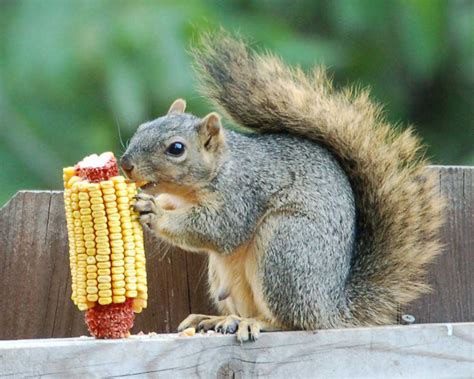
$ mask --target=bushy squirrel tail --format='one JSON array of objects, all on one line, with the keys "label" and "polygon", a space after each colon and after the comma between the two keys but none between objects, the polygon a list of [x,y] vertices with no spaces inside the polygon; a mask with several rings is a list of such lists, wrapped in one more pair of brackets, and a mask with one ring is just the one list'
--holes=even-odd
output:
[{"label": "bushy squirrel tail", "polygon": [[424,279],[425,267],[440,251],[438,234],[442,221],[442,201],[435,188],[435,178],[426,167],[427,162],[420,153],[421,145],[410,129],[397,130],[384,121],[380,107],[370,102],[368,92],[347,88],[335,90],[324,69],[318,68],[308,74],[297,68],[289,68],[273,55],[256,53],[248,49],[244,43],[221,32],[220,35],[207,35],[193,52],[203,94],[209,97],[237,123],[260,132],[287,132],[306,137],[326,146],[336,157],[348,176],[355,194],[357,209],[357,239],[351,271],[346,290],[350,313],[345,320],[345,324],[355,326],[394,323],[399,307],[413,300],[429,289]]}]

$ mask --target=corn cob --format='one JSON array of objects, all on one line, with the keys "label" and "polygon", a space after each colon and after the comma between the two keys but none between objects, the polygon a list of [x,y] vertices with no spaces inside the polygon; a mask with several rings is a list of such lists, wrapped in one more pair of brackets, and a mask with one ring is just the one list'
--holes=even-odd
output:
[{"label": "corn cob", "polygon": [[137,191],[134,183],[127,182],[123,176],[119,176],[117,162],[112,153],[105,153],[99,156],[95,155],[87,157],[75,166],[63,169],[65,211],[69,244],[70,267],[72,282],[72,301],[82,311],[86,311],[86,322],[92,335],[101,338],[118,338],[126,336],[133,325],[134,313],[140,313],[147,305],[147,292],[146,267],[142,229],[132,208]]}]

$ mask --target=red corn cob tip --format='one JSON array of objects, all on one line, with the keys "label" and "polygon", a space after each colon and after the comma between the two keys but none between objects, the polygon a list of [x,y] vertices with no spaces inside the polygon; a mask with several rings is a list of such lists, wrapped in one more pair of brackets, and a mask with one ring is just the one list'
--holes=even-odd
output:
[{"label": "red corn cob tip", "polygon": [[112,177],[119,175],[119,171],[117,161],[113,153],[111,152],[105,152],[100,155],[94,154],[90,155],[86,157],[81,161],[76,164],[75,168],[77,173],[81,178],[86,179],[90,182],[97,183],[104,180],[107,180]]},{"label": "red corn cob tip", "polygon": [[87,310],[85,316],[85,321],[92,336],[102,339],[111,339],[124,338],[129,336],[129,332],[133,326],[133,323],[135,315],[132,308],[133,300],[134,299],[128,298],[125,303],[102,305],[97,305]]}]

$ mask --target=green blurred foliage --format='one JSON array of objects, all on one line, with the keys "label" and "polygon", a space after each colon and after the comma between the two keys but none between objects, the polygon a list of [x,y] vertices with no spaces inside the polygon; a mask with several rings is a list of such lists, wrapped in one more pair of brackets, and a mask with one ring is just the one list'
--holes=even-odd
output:
[{"label": "green blurred foliage", "polygon": [[111,150],[118,154],[122,151],[118,130],[119,126],[124,140],[129,138],[138,124],[163,114],[176,97],[186,97],[190,112],[201,115],[211,110],[209,104],[197,93],[188,50],[201,31],[222,27],[246,37],[256,49],[270,49],[288,62],[309,69],[316,63],[329,67],[338,85],[354,84],[372,88],[373,98],[385,105],[387,118],[397,124],[414,124],[429,146],[429,155],[439,164],[474,164],[474,2],[458,0],[340,0],[326,1],[304,0],[290,2],[282,0],[116,1],[66,1],[60,0],[26,1],[0,0],[0,205],[19,189],[61,189],[61,167],[73,164],[87,154]]}]

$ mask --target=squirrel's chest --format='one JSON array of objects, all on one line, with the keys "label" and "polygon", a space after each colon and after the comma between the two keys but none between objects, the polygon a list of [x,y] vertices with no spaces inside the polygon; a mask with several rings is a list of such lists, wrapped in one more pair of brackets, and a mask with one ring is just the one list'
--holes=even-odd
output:
[{"label": "squirrel's chest", "polygon": [[262,314],[262,311],[258,305],[258,300],[262,297],[258,278],[255,252],[250,244],[246,244],[238,249],[231,256],[223,256],[214,253],[209,255],[209,279],[211,295],[221,313],[226,314],[234,314],[243,317],[256,317]]}]

